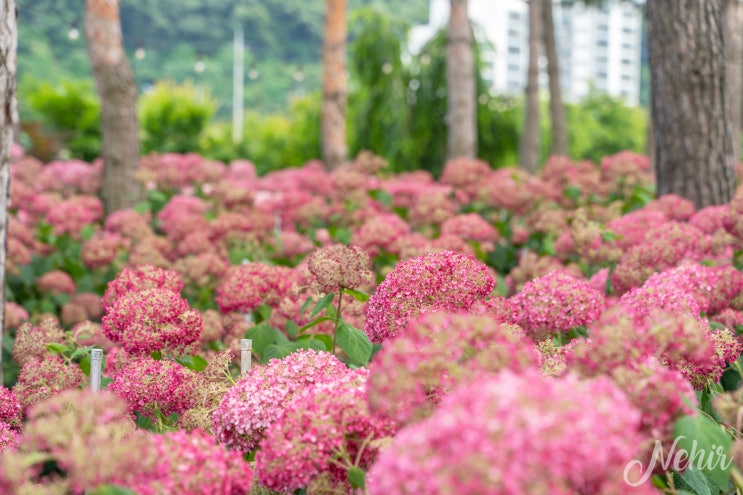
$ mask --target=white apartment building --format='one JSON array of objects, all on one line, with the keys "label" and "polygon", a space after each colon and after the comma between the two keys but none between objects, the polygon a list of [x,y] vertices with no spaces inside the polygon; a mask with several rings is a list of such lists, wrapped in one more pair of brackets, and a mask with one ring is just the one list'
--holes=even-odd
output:
[{"label": "white apartment building", "polygon": [[[608,0],[605,8],[585,8],[581,2],[553,0],[553,11],[564,100],[575,101],[588,93],[591,87],[623,99],[630,105],[639,105],[640,87],[642,27],[642,14],[639,8],[631,3],[619,0]],[[484,55],[486,67],[484,75],[496,93],[519,94],[525,90],[528,62],[528,3],[524,0],[469,0],[469,14],[477,36],[485,39],[491,46]],[[430,0],[429,24],[412,28],[410,38],[410,51],[415,54],[442,27],[448,23],[449,0]],[[546,88],[546,60],[543,55],[539,61],[543,71],[541,82]]]}]

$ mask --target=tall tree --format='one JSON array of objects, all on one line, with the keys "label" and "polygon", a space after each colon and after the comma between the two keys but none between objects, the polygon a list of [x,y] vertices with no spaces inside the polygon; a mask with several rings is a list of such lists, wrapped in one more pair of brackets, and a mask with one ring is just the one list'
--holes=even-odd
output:
[{"label": "tall tree", "polygon": [[726,73],[730,98],[728,107],[730,111],[731,132],[733,143],[734,161],[738,162],[740,155],[741,126],[743,118],[743,3],[739,0],[724,0],[724,27],[723,31],[726,66]]},{"label": "tall tree", "polygon": [[106,211],[110,212],[130,208],[140,201],[144,195],[142,185],[134,178],[139,162],[139,145],[137,111],[137,89],[132,70],[124,51],[119,9],[119,0],[86,0],[85,33],[89,56],[98,94],[101,100],[102,153],[104,165],[103,197]]},{"label": "tall tree", "polygon": [[561,90],[559,63],[554,28],[554,22],[552,0],[543,0],[542,6],[543,32],[544,43],[547,65],[550,98],[549,103],[551,127],[551,155],[567,155],[568,151],[566,115]]},{"label": "tall tree", "polygon": [[468,0],[450,0],[450,14],[447,32],[447,47],[446,51],[447,75],[447,158],[462,157],[473,158],[477,156],[477,115],[475,77],[475,64],[473,48],[473,34],[468,15]]},{"label": "tall tree", "polygon": [[347,28],[347,0],[325,0],[325,22],[322,51],[323,71],[322,143],[323,157],[326,167],[332,170],[346,162],[348,149],[346,131],[347,89],[346,58]]},{"label": "tall tree", "polygon": [[532,173],[537,171],[539,163],[539,140],[540,136],[539,117],[539,50],[541,39],[542,18],[541,11],[542,0],[529,0],[528,11],[528,19],[529,33],[528,37],[529,53],[527,80],[525,91],[525,109],[524,130],[522,135],[520,163],[523,168]]},{"label": "tall tree", "polygon": [[732,138],[730,129],[723,35],[723,0],[648,0],[646,6],[649,60],[651,80],[651,109],[654,128],[657,191],[658,195],[674,193],[689,199],[699,208],[729,202],[734,193],[735,185]]},{"label": "tall tree", "polygon": [[[17,115],[16,85],[17,53],[17,6],[15,0],[0,0],[0,337],[4,336],[5,324],[5,269],[7,254],[7,236],[10,172],[10,155]],[[3,384],[2,361],[2,351],[0,351],[0,384]]]}]

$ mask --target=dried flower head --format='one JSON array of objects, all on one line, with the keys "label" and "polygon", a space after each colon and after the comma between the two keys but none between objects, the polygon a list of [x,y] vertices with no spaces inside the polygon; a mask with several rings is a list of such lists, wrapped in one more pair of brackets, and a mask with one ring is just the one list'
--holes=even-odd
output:
[{"label": "dried flower head", "polygon": [[373,276],[371,269],[371,260],[368,254],[358,246],[349,246],[339,244],[327,246],[311,254],[307,261],[309,270],[314,277],[314,281],[320,293],[336,293],[342,288],[356,289],[365,284],[370,282]]}]

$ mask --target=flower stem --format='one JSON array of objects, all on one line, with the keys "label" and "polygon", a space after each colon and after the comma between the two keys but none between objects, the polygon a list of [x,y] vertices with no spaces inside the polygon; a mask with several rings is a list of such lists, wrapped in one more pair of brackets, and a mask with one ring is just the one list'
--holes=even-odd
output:
[{"label": "flower stem", "polygon": [[341,319],[341,306],[344,289],[342,286],[339,290],[339,295],[336,313],[335,320],[335,325],[333,334],[333,338],[332,353],[335,354],[336,348],[336,338],[338,329]]}]

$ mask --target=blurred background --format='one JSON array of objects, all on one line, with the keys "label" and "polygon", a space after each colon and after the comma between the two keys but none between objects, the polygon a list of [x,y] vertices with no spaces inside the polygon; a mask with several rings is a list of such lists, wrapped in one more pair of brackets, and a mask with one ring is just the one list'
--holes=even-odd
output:
[{"label": "blurred background", "polygon": [[[196,152],[226,162],[239,157],[252,159],[261,173],[292,166],[320,157],[321,67],[324,0],[124,0],[120,6],[125,45],[138,83],[142,154],[152,151]],[[423,168],[438,174],[446,158],[446,109],[445,30],[449,14],[449,0],[349,0],[348,29],[348,133],[349,157],[366,148],[387,159],[395,172]],[[552,1],[556,45],[567,121],[568,153],[573,159],[594,159],[626,149],[646,153],[648,85],[643,8],[631,1]],[[83,35],[84,5],[78,0],[19,0],[18,92],[24,147],[43,160],[72,157],[92,160],[100,155],[100,112]],[[528,63],[528,2],[521,0],[470,0],[469,9],[476,40],[479,156],[496,167],[518,164]],[[549,99],[546,56],[540,57],[540,158],[543,163],[550,151]],[[244,122],[242,139],[232,140],[236,67],[240,68]]]}]

